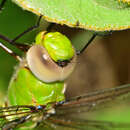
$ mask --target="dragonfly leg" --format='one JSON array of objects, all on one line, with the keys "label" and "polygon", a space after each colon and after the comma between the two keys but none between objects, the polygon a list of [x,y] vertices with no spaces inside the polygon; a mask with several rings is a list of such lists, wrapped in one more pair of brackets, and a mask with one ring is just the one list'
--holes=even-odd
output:
[{"label": "dragonfly leg", "polygon": [[86,48],[87,50],[87,48],[91,42],[95,39],[96,36],[104,36],[111,35],[113,31],[109,31],[109,32],[102,33],[98,33],[97,31],[97,33],[95,32],[88,42],[86,44],[82,49],[82,50],[76,52],[77,54],[78,55],[82,53]]},{"label": "dragonfly leg", "polygon": [[0,42],[0,48],[1,48],[12,56],[19,61],[21,61],[21,57],[10,49],[5,46],[5,45]]},{"label": "dragonfly leg", "polygon": [[23,44],[21,43],[13,42],[13,44],[11,43],[12,41],[12,40],[5,36],[1,34],[0,35],[0,39],[1,39],[9,43],[12,45],[13,45],[19,49],[22,51],[27,51],[28,50],[30,46],[28,45]]},{"label": "dragonfly leg", "polygon": [[0,4],[0,11],[1,11],[5,4],[7,0],[2,0],[2,2]]},{"label": "dragonfly leg", "polygon": [[82,53],[86,48],[87,50],[87,48],[89,45],[94,39],[97,35],[95,32],[92,37],[90,39],[86,44],[84,47],[83,49],[82,47],[82,50],[76,52],[77,54],[78,55]]},{"label": "dragonfly leg", "polygon": [[38,28],[39,27],[42,16],[43,15],[41,15],[38,20],[36,24],[36,25],[33,26],[28,28],[28,29],[21,33],[17,36],[11,41],[12,44],[21,37],[27,33],[33,30],[34,29]]}]

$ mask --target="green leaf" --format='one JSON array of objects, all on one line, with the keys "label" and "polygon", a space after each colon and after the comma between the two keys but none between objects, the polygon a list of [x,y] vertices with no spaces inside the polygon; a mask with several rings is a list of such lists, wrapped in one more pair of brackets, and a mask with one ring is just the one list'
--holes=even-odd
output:
[{"label": "green leaf", "polygon": [[120,2],[126,3],[130,4],[130,0],[117,0]]},{"label": "green leaf", "polygon": [[86,29],[99,31],[114,30],[119,30],[126,29],[130,28],[130,5],[126,3],[120,2],[117,0],[63,0],[65,1],[61,0],[12,0],[15,2],[25,9],[33,12],[39,15],[41,14],[47,20],[51,22],[57,22],[55,23],[65,24],[69,26],[76,27],[84,28]]}]

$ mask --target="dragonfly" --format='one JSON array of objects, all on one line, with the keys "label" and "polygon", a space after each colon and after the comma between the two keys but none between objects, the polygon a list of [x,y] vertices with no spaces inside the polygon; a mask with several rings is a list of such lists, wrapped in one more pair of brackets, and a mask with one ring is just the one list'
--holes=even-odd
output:
[{"label": "dragonfly", "polygon": [[[70,41],[67,37],[62,34],[58,32],[50,32],[51,26],[47,27],[47,31],[43,31],[37,34],[35,43],[32,45],[19,44],[15,41],[28,32],[39,26],[40,21],[43,16],[40,16],[36,25],[36,26],[29,28],[12,40],[1,34],[0,33],[0,38],[6,41],[19,49],[25,53],[22,57],[4,45],[5,44],[0,43],[0,47],[20,62],[10,82],[8,90],[8,103],[5,107],[0,107],[0,128],[4,130],[13,129],[62,129],[83,129],[108,130],[121,127],[123,128],[130,127],[129,123],[127,124],[120,124],[112,122],[89,120],[78,118],[72,116],[78,113],[88,112],[98,107],[98,105],[104,104],[107,102],[112,102],[120,97],[124,96],[130,92],[130,84],[119,86],[116,88],[111,88],[84,94],[68,99],[66,99],[64,94],[66,87],[64,80],[69,77],[69,76],[75,68],[76,63],[77,55],[83,52],[96,36],[95,33],[86,45],[80,52],[76,52]],[[3,0],[0,7],[3,7],[5,0]]]}]

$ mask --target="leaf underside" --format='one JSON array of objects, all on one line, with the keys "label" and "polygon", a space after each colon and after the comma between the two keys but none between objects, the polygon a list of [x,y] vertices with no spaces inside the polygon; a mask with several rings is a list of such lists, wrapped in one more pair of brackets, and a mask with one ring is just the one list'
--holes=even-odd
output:
[{"label": "leaf underside", "polygon": [[69,26],[74,27],[84,28],[90,30],[102,31],[113,30],[121,30],[130,28],[130,5],[126,3],[120,2],[117,0],[67,0],[63,1],[59,0],[12,0],[23,8],[37,14],[38,15],[43,15],[43,16],[47,21],[54,22],[62,24],[65,24]]}]

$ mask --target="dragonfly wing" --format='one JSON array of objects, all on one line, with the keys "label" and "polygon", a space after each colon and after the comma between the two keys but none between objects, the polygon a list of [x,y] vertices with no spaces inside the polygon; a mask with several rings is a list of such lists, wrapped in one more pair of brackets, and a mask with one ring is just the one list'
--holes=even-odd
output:
[{"label": "dragonfly wing", "polygon": [[58,115],[63,114],[64,116],[64,113],[68,113],[83,112],[85,111],[86,112],[93,110],[102,108],[107,107],[105,106],[111,107],[115,104],[119,104],[122,103],[121,101],[125,102],[124,101],[126,98],[127,100],[129,96],[130,98],[130,84],[125,85],[119,86],[115,88],[111,88],[98,91],[97,91],[90,93],[75,97],[68,100],[64,103],[62,104],[58,104],[58,106],[56,106],[56,114]]},{"label": "dragonfly wing", "polygon": [[30,113],[29,115],[23,116],[17,119],[11,121],[7,121],[7,122],[3,124],[4,125],[0,127],[4,130],[13,129],[11,128],[16,128],[17,126],[22,124],[29,120],[31,117]]},{"label": "dragonfly wing", "polygon": [[[102,110],[105,109],[110,109],[115,106],[119,106],[119,104],[125,103],[125,98],[127,102],[127,100],[130,95],[130,84],[121,86],[115,88],[104,89],[104,90],[94,92],[80,96],[72,98],[64,103],[62,104],[58,104],[55,109],[56,109],[56,114],[49,119],[52,122],[58,125],[59,125],[72,128],[75,129],[86,129],[86,128],[90,130],[117,130],[125,130],[130,129],[130,124],[129,122],[123,123],[116,121],[107,120],[107,118],[105,118],[105,121],[101,121],[100,119],[95,118],[94,114],[95,110],[97,113],[97,110],[101,111],[101,116],[103,115]],[[92,118],[91,119],[91,114],[94,117]],[[104,112],[107,113],[107,111]],[[115,112],[113,115],[114,116]]]},{"label": "dragonfly wing", "polygon": [[35,126],[34,130],[55,130],[55,128],[53,124],[49,122],[48,122],[45,120],[44,120],[39,123],[37,123],[36,128]]},{"label": "dragonfly wing", "polygon": [[16,106],[4,107],[0,107],[0,128],[6,129],[5,130],[10,128],[14,128],[20,124],[21,124],[29,120],[33,117],[35,116],[35,112],[31,111],[36,107],[31,106],[27,106],[23,105],[24,106]]},{"label": "dragonfly wing", "polygon": [[130,129],[130,124],[124,123],[116,123],[112,122],[100,121],[89,120],[77,119],[67,119],[59,118],[58,116],[58,118],[54,116],[55,117],[52,117],[48,118],[48,122],[52,122],[50,123],[54,124],[55,127],[53,128],[57,129],[57,130],[62,128],[62,130],[66,129],[69,130],[74,130],[78,129],[83,130],[125,130],[123,129],[128,130]]}]

